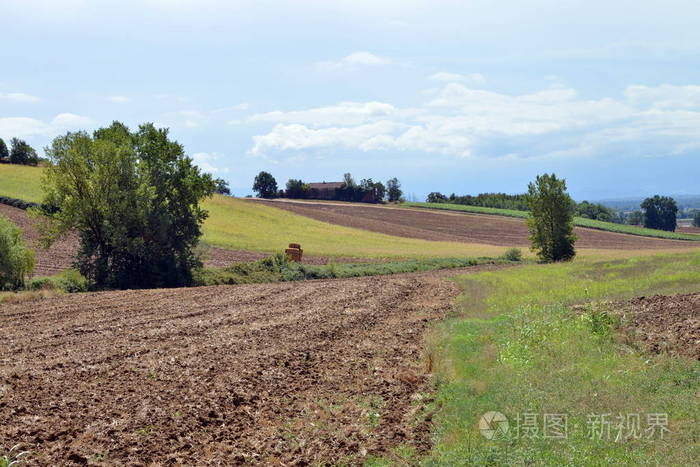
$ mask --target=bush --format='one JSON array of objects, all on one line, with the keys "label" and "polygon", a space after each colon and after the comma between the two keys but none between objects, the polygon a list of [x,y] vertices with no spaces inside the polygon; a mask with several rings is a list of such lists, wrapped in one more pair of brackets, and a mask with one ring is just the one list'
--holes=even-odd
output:
[{"label": "bush", "polygon": [[57,275],[53,276],[40,277],[34,278],[27,283],[26,288],[29,290],[60,290],[69,293],[87,292],[89,289],[89,281],[76,270],[71,269],[62,272]]},{"label": "bush", "polygon": [[504,253],[503,258],[504,259],[508,261],[518,262],[522,260],[522,251],[518,248],[510,248]]},{"label": "bush", "polygon": [[0,290],[15,290],[24,286],[25,278],[33,271],[34,265],[34,251],[27,248],[25,243],[21,235],[20,229],[6,217],[0,215]]}]

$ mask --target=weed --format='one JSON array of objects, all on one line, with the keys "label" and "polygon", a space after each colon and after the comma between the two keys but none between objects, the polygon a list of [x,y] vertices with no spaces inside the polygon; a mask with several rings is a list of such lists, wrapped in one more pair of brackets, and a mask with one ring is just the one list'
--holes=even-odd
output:
[{"label": "weed", "polygon": [[503,254],[502,258],[508,261],[517,262],[523,261],[522,260],[523,256],[522,251],[518,248],[510,248]]},{"label": "weed", "polygon": [[18,466],[21,462],[23,457],[27,456],[30,453],[27,451],[19,452],[20,445],[15,445],[7,451],[2,453],[0,457],[0,467],[13,467]]}]

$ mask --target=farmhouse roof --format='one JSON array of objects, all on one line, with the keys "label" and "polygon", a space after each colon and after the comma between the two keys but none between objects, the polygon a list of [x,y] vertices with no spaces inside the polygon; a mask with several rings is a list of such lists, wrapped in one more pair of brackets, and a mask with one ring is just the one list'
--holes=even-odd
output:
[{"label": "farmhouse roof", "polygon": [[320,183],[309,183],[308,185],[310,189],[315,189],[319,190],[326,189],[331,189],[340,188],[343,184],[343,182],[322,182]]}]

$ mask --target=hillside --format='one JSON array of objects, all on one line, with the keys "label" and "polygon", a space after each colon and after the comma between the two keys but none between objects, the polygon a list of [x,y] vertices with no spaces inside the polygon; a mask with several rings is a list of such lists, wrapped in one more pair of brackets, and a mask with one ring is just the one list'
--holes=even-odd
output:
[{"label": "hillside", "polygon": [[[373,258],[389,258],[402,257],[409,258],[432,257],[497,256],[503,253],[503,247],[473,243],[441,241],[428,241],[389,235],[317,221],[272,207],[252,204],[235,198],[217,195],[203,204],[210,214],[203,227],[203,241],[210,245],[235,250],[255,251],[268,253],[281,251],[291,242],[300,243],[307,254],[317,256]],[[36,202],[41,201],[41,168],[0,164],[0,195]]]}]

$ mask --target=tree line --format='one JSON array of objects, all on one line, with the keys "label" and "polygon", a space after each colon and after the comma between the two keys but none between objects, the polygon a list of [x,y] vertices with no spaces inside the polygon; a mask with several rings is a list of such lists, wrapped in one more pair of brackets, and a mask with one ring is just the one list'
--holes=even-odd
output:
[{"label": "tree line", "polygon": [[[340,201],[380,203],[385,201],[392,202],[398,202],[402,200],[403,194],[399,180],[395,178],[388,180],[385,185],[380,181],[375,182],[370,178],[361,180],[358,184],[350,173],[346,173],[340,186],[333,189],[329,199]],[[277,180],[268,172],[262,171],[254,178],[253,190],[259,198],[315,199],[319,197],[319,191],[300,179],[288,179],[284,190],[278,188]]]},{"label": "tree line", "polygon": [[25,141],[21,139],[12,137],[10,141],[10,146],[9,150],[4,140],[0,137],[0,163],[7,163],[36,166],[41,161],[35,149],[33,148]]},{"label": "tree line", "polygon": [[[644,200],[640,206],[640,210],[626,213],[612,209],[600,203],[592,203],[585,200],[579,203],[571,200],[575,216],[607,222],[620,223],[626,223],[632,225],[642,225],[648,228],[671,231],[675,231],[677,223],[678,208],[674,198],[655,195]],[[531,210],[531,206],[528,200],[530,194],[482,193],[475,196],[471,195],[458,196],[453,193],[448,197],[439,192],[431,192],[425,200],[430,203],[446,203],[525,211]],[[700,212],[695,214],[694,225],[700,226]]]}]

